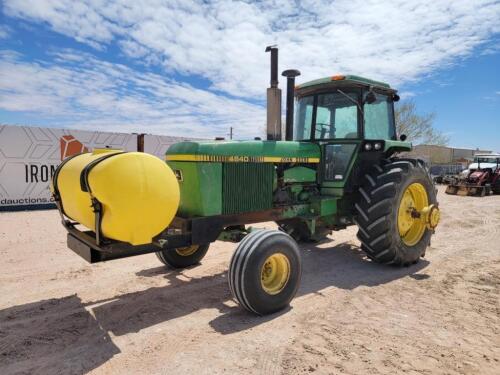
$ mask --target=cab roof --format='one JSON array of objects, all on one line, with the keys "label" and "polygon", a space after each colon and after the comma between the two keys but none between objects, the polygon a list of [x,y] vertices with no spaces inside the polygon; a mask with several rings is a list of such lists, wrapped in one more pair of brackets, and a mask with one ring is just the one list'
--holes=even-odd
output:
[{"label": "cab roof", "polygon": [[500,157],[500,154],[498,153],[477,153],[479,154],[474,154],[474,157],[491,158],[496,158]]},{"label": "cab roof", "polygon": [[332,83],[353,84],[378,87],[384,89],[391,89],[390,85],[384,82],[372,80],[370,79],[355,75],[337,75],[306,82],[296,86],[297,89],[310,88],[313,86],[323,85]]}]

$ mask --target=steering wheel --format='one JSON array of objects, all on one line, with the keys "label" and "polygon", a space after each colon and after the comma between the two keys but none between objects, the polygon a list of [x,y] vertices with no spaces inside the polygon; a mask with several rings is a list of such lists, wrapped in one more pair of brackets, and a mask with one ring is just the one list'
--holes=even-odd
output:
[{"label": "steering wheel", "polygon": [[321,127],[325,126],[329,126],[328,127],[332,125],[325,123],[316,123],[316,127],[317,129],[318,125]]},{"label": "steering wheel", "polygon": [[[326,127],[330,128],[330,131],[334,133],[335,133],[335,128],[333,125],[325,123],[318,123],[317,121],[316,126],[316,133],[319,129],[320,131],[320,137],[322,140],[325,136],[327,129]],[[320,129],[317,128],[319,127]]]}]

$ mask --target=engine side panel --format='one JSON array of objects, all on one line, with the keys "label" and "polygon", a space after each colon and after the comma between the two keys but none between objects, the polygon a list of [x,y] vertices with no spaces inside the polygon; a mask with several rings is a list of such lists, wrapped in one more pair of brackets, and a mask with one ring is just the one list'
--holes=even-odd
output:
[{"label": "engine side panel", "polygon": [[177,215],[183,217],[221,215],[222,211],[222,163],[200,162],[186,162],[170,161],[166,163],[171,167],[175,174],[179,183],[180,191],[180,204]]}]

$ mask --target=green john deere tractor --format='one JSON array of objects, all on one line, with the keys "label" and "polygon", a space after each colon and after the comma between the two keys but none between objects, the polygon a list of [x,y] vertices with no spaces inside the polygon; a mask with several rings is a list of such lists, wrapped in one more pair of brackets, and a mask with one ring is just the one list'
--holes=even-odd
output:
[{"label": "green john deere tractor", "polygon": [[[189,267],[199,263],[206,254],[211,242],[218,240],[240,242],[230,262],[228,278],[231,292],[240,305],[256,314],[268,314],[286,307],[297,292],[301,276],[301,257],[297,243],[303,241],[322,241],[332,232],[357,224],[360,247],[373,262],[405,266],[415,263],[424,256],[432,235],[439,221],[439,212],[435,190],[423,160],[396,157],[397,153],[411,150],[411,144],[396,135],[393,103],[399,99],[395,90],[385,83],[350,75],[328,77],[294,86],[294,78],[301,73],[295,70],[282,72],[288,81],[285,141],[281,135],[281,96],[277,76],[277,48],[267,47],[271,54],[271,86],[267,91],[268,103],[267,140],[237,141],[201,141],[183,142],[172,145],[166,153],[166,162],[177,178],[180,190],[180,203],[174,220],[148,244],[135,245],[110,239],[100,235],[99,223],[106,214],[105,204],[102,211],[96,210],[96,231],[80,231],[70,220],[62,220],[68,231],[68,246],[90,262],[96,262],[152,252],[156,253],[161,262],[175,268]],[[271,221],[277,223],[279,230],[252,230],[245,225]]]}]

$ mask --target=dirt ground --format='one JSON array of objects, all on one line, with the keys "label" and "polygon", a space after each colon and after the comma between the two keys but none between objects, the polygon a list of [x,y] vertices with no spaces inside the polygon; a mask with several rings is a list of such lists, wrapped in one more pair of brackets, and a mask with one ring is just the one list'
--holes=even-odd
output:
[{"label": "dirt ground", "polygon": [[359,250],[354,227],[332,234],[332,242],[302,246],[304,266],[301,287],[289,310],[267,317],[256,317],[242,310],[232,301],[225,274],[235,244],[216,242],[200,266],[179,272],[165,269],[153,254],[90,265],[65,247],[65,234],[56,211],[0,213],[0,374],[200,374],[289,374],[306,373],[329,374],[500,374],[500,195],[482,198],[448,196],[439,191],[443,219],[425,259],[413,266],[403,269],[373,264]]}]

